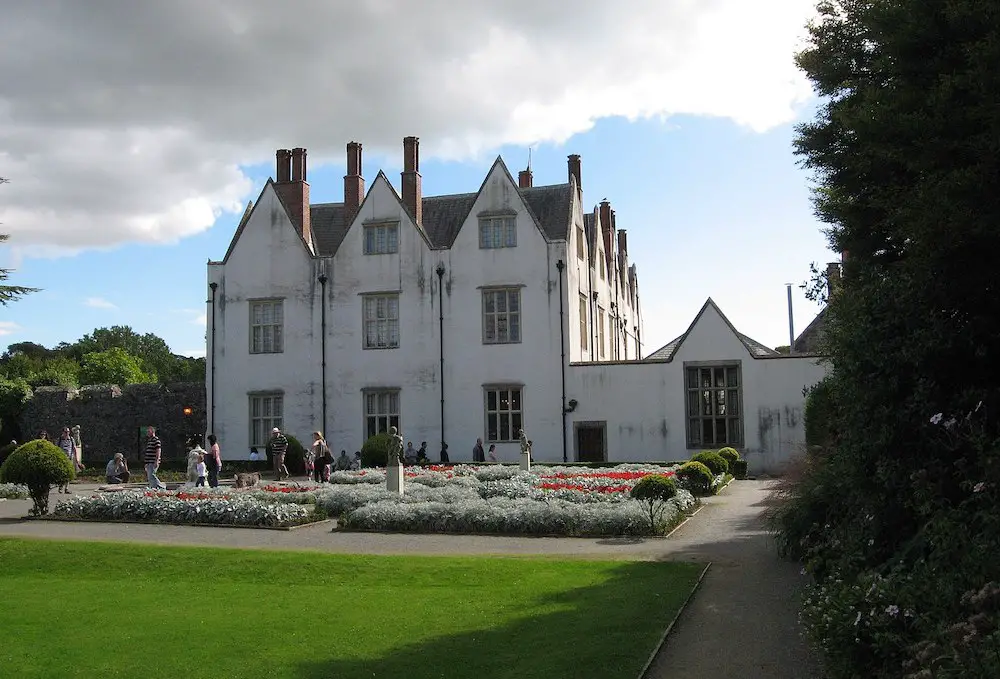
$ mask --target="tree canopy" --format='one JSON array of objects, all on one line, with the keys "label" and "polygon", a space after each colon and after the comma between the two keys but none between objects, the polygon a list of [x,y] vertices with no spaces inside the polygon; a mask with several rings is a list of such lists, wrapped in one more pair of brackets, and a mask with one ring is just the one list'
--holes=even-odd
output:
[{"label": "tree canopy", "polygon": [[[805,612],[827,653],[831,676],[897,677],[914,644],[940,640],[948,627],[968,617],[959,603],[964,594],[990,580],[1000,581],[1000,522],[995,520],[996,488],[988,479],[1000,478],[1000,427],[993,412],[1000,401],[1000,334],[996,330],[1000,309],[1000,270],[993,261],[1000,248],[1000,68],[1000,4],[974,0],[839,0],[821,2],[808,45],[796,59],[824,101],[816,119],[799,127],[794,148],[815,179],[814,205],[833,249],[844,254],[843,280],[828,301],[826,336],[831,372],[821,391],[829,421],[821,425],[823,449],[778,516],[779,537],[786,550],[806,561],[822,592]],[[920,609],[920,620],[905,627],[882,622],[871,612],[869,582],[877,582],[890,610]],[[937,677],[966,668],[961,650],[935,650]],[[814,280],[814,292],[826,287]]]}]

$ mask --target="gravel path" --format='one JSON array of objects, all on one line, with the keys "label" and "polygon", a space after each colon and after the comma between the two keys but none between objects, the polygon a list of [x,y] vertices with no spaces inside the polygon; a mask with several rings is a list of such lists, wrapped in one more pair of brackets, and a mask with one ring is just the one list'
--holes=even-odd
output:
[{"label": "gravel path", "polygon": [[[814,657],[801,637],[797,619],[797,596],[805,581],[797,565],[779,560],[761,521],[769,483],[765,481],[734,482],[719,496],[708,499],[704,508],[669,538],[617,538],[599,539],[343,533],[333,533],[329,523],[288,531],[203,527],[88,523],[21,520],[30,507],[30,501],[0,501],[0,535],[66,540],[107,540],[177,545],[214,546],[251,549],[308,550],[336,553],[457,555],[548,556],[564,558],[643,560],[680,560],[713,564],[699,589],[681,616],[646,676],[652,679],[710,679],[733,676],[742,679],[815,679],[821,675]],[[73,485],[74,492],[85,493],[97,486]]]}]

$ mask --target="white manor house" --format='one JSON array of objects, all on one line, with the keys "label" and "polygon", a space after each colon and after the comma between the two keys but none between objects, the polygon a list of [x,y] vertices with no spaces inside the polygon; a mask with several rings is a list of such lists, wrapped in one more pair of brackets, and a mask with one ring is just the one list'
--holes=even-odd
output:
[{"label": "white manor house", "polygon": [[360,143],[348,143],[343,203],[310,203],[305,149],[277,150],[276,175],[248,207],[222,260],[208,262],[208,329],[207,364],[208,430],[218,435],[226,458],[245,458],[251,446],[262,449],[275,425],[308,445],[312,430],[323,431],[333,451],[356,451],[368,436],[397,425],[406,441],[426,442],[433,461],[446,441],[451,461],[470,461],[476,439],[495,444],[500,461],[518,460],[518,429],[524,428],[537,461],[678,460],[705,448],[733,445],[743,451],[756,471],[777,471],[803,444],[802,391],[825,373],[815,354],[782,355],[737,332],[710,299],[683,335],[643,360],[643,321],[636,267],[629,263],[626,231],[616,227],[614,210],[606,199],[588,211],[584,206],[580,156],[569,155],[566,182],[535,187],[530,169],[513,178],[499,157],[475,193],[422,196],[418,138],[403,139],[404,165],[399,193],[381,171],[366,192]]}]

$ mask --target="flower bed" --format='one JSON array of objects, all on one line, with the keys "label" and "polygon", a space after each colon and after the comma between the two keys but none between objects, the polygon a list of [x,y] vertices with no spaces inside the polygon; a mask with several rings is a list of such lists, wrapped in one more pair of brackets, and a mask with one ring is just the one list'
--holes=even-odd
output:
[{"label": "flower bed", "polygon": [[0,499],[29,499],[29,494],[27,486],[20,484],[0,483]]},{"label": "flower bed", "polygon": [[284,527],[298,525],[316,520],[315,511],[299,504],[265,501],[249,495],[230,496],[214,493],[196,494],[181,492],[176,494],[141,491],[126,491],[118,493],[96,494],[90,497],[74,497],[58,502],[53,513],[54,518],[81,519],[99,521],[127,521],[178,524],[200,524],[269,527]]},{"label": "flower bed", "polygon": [[689,491],[679,490],[677,496],[668,502],[661,522],[654,531],[642,504],[630,498],[630,491],[641,478],[651,474],[674,476],[673,468],[653,465],[622,465],[604,470],[580,470],[575,468],[534,466],[530,473],[516,467],[495,465],[481,466],[460,464],[405,468],[407,483],[404,496],[400,498],[385,490],[385,470],[373,469],[333,473],[330,484],[315,492],[317,509],[339,518],[340,526],[349,529],[418,532],[493,533],[540,535],[592,536],[662,534],[678,523],[696,501]]}]

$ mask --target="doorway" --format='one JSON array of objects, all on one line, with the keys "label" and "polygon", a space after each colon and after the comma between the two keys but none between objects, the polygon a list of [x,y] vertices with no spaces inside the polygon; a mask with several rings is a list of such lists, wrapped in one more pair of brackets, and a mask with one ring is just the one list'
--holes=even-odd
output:
[{"label": "doorway", "polygon": [[591,421],[587,422],[574,422],[576,449],[576,457],[578,462],[607,462],[607,429],[605,421]]}]

